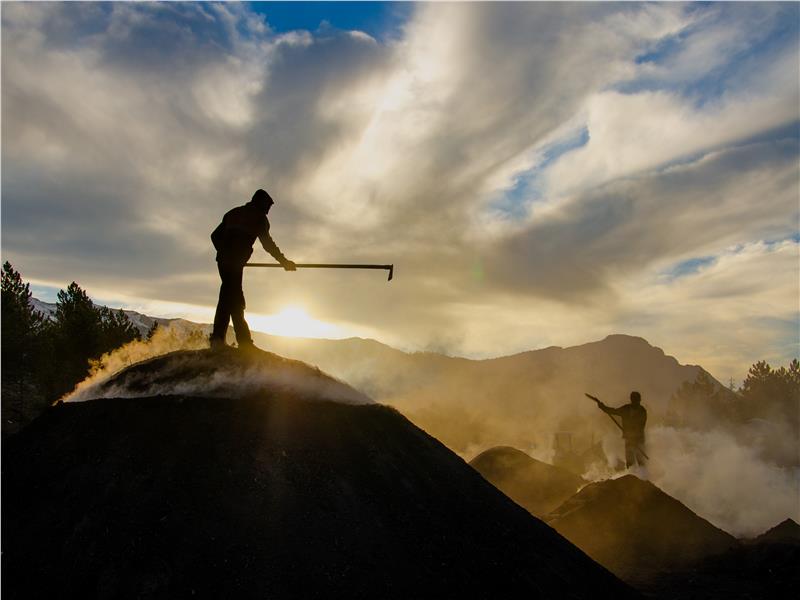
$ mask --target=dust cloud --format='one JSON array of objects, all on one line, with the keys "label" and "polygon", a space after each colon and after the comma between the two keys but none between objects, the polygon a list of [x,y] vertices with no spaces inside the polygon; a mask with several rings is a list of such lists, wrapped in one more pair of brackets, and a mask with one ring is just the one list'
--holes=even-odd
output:
[{"label": "dust cloud", "polygon": [[89,376],[77,385],[75,389],[60,399],[64,402],[83,401],[97,396],[92,395],[100,386],[122,370],[134,364],[172,352],[183,350],[198,350],[208,346],[207,338],[204,331],[197,329],[189,329],[170,324],[157,327],[151,338],[132,341],[108,353],[102,355],[100,359],[92,361]]},{"label": "dust cloud", "polygon": [[[765,531],[788,517],[797,521],[800,516],[800,466],[781,466],[764,458],[758,446],[745,444],[730,432],[718,429],[703,432],[657,426],[648,431],[648,446],[652,460],[648,468],[651,481],[659,487],[720,528],[739,537],[752,537]],[[787,453],[797,441],[784,438]]]},{"label": "dust cloud", "polygon": [[[647,430],[647,452],[651,459],[646,467],[624,468],[624,441],[611,424],[589,417],[581,421],[566,419],[573,434],[575,454],[589,453],[592,442],[601,449],[579,468],[572,470],[588,481],[616,478],[629,473],[651,482],[721,529],[738,537],[751,537],[761,533],[787,518],[800,520],[800,465],[798,461],[798,442],[786,427],[760,422],[744,423],[732,430],[720,427],[701,430],[661,425],[658,418]],[[520,423],[512,423],[504,430],[497,419],[471,433],[462,430],[461,437],[473,437],[483,442],[468,445],[461,454],[467,461],[493,445],[514,445],[533,457],[551,464],[559,464],[554,442],[555,432],[567,428],[558,426],[552,413],[542,410],[547,419],[529,421],[525,436],[520,436]],[[765,431],[782,431],[782,436],[764,436]],[[596,432],[604,427],[610,430],[599,436]],[[428,430],[436,436],[435,426]],[[436,424],[429,420],[428,426]]]},{"label": "dust cloud", "polygon": [[[266,391],[272,394],[287,394],[294,397],[333,401],[351,404],[371,404],[372,400],[361,392],[313,367],[297,361],[289,361],[268,353],[244,355],[234,350],[217,353],[191,351],[207,350],[208,343],[204,334],[166,327],[158,329],[150,340],[131,342],[104,356],[93,365],[91,374],[61,401],[76,402],[106,398],[129,398],[165,395],[240,398]],[[162,357],[156,369],[145,368],[144,362]],[[124,373],[126,368],[134,365],[141,367]]]}]

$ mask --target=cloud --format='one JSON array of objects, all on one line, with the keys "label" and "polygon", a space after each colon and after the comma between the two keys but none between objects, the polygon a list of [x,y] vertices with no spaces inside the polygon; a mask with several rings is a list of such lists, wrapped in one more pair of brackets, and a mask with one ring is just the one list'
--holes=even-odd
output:
[{"label": "cloud", "polygon": [[[800,327],[800,313],[797,306],[797,292],[800,287],[800,274],[797,267],[800,256],[800,244],[793,239],[773,243],[757,242],[730,247],[693,273],[677,278],[663,275],[654,281],[632,281],[625,287],[629,305],[623,312],[641,314],[640,328],[663,332],[658,334],[659,342],[676,349],[676,353],[682,361],[701,364],[721,379],[742,379],[745,373],[740,366],[753,362],[754,349],[759,349],[758,356],[774,365],[787,364],[787,357],[797,356],[797,332]],[[708,335],[709,330],[716,332],[713,336]]]},{"label": "cloud", "polygon": [[[641,298],[664,288],[658,274],[685,259],[722,255],[732,246],[785,238],[796,226],[797,136],[785,128],[797,120],[797,61],[797,27],[785,27],[787,7],[571,4],[419,4],[389,40],[325,26],[316,31],[275,32],[266,20],[241,4],[11,4],[3,9],[3,254],[29,278],[43,283],[76,280],[85,286],[148,302],[214,305],[217,285],[208,235],[224,212],[264,186],[278,199],[271,215],[274,237],[287,255],[298,261],[395,262],[397,277],[389,286],[369,273],[247,273],[248,308],[265,315],[298,304],[316,318],[333,323],[359,323],[402,347],[446,347],[452,352],[498,354],[546,343],[573,344],[646,324],[649,336],[666,337]],[[769,352],[774,335],[752,349],[752,361]],[[514,210],[501,214],[496,205],[513,193]],[[513,189],[525,177],[536,185]],[[576,145],[563,142],[586,130]]]}]

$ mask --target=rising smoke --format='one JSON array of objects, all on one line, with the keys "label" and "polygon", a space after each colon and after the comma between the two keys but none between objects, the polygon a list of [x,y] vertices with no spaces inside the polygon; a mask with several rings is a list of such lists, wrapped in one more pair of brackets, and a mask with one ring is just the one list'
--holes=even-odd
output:
[{"label": "rising smoke", "polygon": [[[715,429],[704,432],[658,426],[650,429],[648,445],[652,459],[649,469],[650,481],[720,528],[739,537],[751,537],[762,533],[788,517],[800,522],[800,466],[782,466],[764,457],[759,446],[749,445],[729,431]],[[783,443],[788,451],[793,445],[796,453],[797,441],[786,437]]]},{"label": "rising smoke", "polygon": [[[300,362],[286,360],[268,353],[247,357],[232,349],[222,354],[209,351],[192,352],[207,349],[206,336],[176,328],[158,328],[151,340],[131,342],[104,356],[94,365],[91,374],[62,400],[66,402],[76,402],[106,398],[150,397],[164,395],[240,398],[266,391],[301,398],[323,399],[352,404],[368,404],[373,402],[370,398],[346,384]],[[134,371],[123,373],[126,368],[135,364],[140,365],[158,357],[166,357],[154,370],[138,368]]]}]

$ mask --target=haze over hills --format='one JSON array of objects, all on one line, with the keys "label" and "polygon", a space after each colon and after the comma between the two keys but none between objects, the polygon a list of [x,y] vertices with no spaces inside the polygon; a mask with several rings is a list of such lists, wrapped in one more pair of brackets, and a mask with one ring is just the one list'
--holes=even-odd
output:
[{"label": "haze over hills", "polygon": [[588,448],[595,437],[617,434],[606,418],[583,394],[589,391],[612,405],[626,404],[631,389],[640,391],[649,413],[649,425],[656,425],[663,421],[671,395],[686,381],[693,381],[702,370],[700,366],[684,365],[641,338],[613,334],[604,340],[567,348],[548,348],[489,360],[472,360],[431,353],[404,353],[370,340],[319,341],[284,338],[258,337],[260,343],[281,353],[315,364],[370,394],[376,400],[396,407],[417,424],[468,459],[495,445],[506,445],[525,450],[537,459],[552,460],[555,432],[566,432],[578,452]]},{"label": "haze over hills", "polygon": [[[634,598],[634,592],[548,527],[504,496],[447,448],[392,409],[371,403],[369,399],[312,367],[264,352],[249,354],[203,350],[175,352],[134,365],[110,379],[83,390],[82,402],[65,402],[52,408],[19,434],[5,441],[3,456],[3,594],[8,597],[204,597],[341,598],[492,597],[593,598],[599,590],[618,598]],[[113,392],[120,397],[91,400]]]},{"label": "haze over hills", "polygon": [[[606,428],[603,418],[583,394],[588,391],[610,404],[625,404],[631,389],[640,391],[649,412],[650,424],[658,424],[666,414],[669,397],[686,381],[693,381],[702,368],[695,365],[684,365],[641,338],[624,335],[611,335],[603,340],[567,348],[553,347],[492,359],[474,360],[427,352],[403,352],[373,340],[356,338],[337,340],[280,337],[254,332],[254,339],[260,347],[314,365],[351,384],[381,403],[392,405],[457,452],[468,457],[499,443],[525,449],[542,458],[551,455],[554,432],[569,432],[577,445],[587,445],[593,434]],[[145,333],[155,322],[205,331],[210,327],[181,320],[158,319],[130,311],[125,311],[140,330]],[[52,311],[54,306],[36,300],[37,306]]]}]

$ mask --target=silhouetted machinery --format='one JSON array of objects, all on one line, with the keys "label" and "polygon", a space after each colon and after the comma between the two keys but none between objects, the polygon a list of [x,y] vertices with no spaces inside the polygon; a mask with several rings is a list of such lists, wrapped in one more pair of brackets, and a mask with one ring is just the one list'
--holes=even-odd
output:
[{"label": "silhouetted machinery", "polygon": [[595,440],[594,432],[592,433],[591,440],[588,447],[581,451],[577,451],[573,445],[573,432],[562,431],[560,432],[555,432],[553,436],[553,446],[554,452],[553,461],[553,465],[563,468],[578,475],[583,475],[590,467],[593,464],[600,461],[605,462],[606,458],[601,442]]}]

